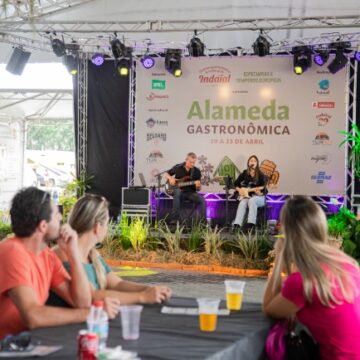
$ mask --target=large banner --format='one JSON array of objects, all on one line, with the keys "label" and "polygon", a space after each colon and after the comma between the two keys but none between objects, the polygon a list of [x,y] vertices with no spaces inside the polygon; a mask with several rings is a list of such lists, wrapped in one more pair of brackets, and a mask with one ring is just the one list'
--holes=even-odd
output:
[{"label": "large banner", "polygon": [[183,76],[177,79],[165,70],[163,59],[157,59],[155,67],[147,71],[140,64],[137,68],[136,87],[136,129],[135,184],[139,183],[138,173],[143,173],[148,185],[156,185],[155,175],[183,161],[188,152],[195,152],[198,156],[197,166],[201,169],[203,177],[203,191],[219,192],[223,187],[218,181],[221,176],[229,175],[236,178],[245,167],[248,157],[255,153],[260,160],[262,170],[271,178],[273,192],[287,194],[307,194],[312,195],[345,194],[345,160],[344,149],[338,146],[344,137],[338,131],[345,129],[346,107],[345,99],[346,89],[346,68],[334,75],[325,68],[314,65],[300,77],[293,73],[293,57],[194,58],[182,59]]}]

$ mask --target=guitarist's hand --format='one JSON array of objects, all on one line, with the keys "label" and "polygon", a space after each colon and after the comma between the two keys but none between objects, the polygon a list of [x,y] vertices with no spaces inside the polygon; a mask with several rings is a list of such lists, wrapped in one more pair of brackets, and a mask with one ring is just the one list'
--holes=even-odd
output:
[{"label": "guitarist's hand", "polygon": [[176,179],[174,177],[170,177],[168,180],[170,185],[175,186],[176,184]]},{"label": "guitarist's hand", "polygon": [[263,194],[261,190],[256,190],[255,193],[257,196],[262,196]]},{"label": "guitarist's hand", "polygon": [[201,188],[201,184],[200,180],[196,180],[198,181],[195,181],[195,185],[197,189],[200,189]]}]

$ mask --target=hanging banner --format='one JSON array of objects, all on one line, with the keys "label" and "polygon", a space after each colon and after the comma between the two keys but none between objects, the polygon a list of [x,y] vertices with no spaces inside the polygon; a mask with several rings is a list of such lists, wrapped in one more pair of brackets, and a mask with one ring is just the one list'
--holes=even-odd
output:
[{"label": "hanging banner", "polygon": [[182,58],[183,77],[176,78],[164,69],[164,59],[156,59],[155,67],[148,70],[138,64],[136,77],[135,184],[140,184],[138,173],[143,173],[149,186],[156,185],[156,174],[184,161],[187,152],[195,152],[198,157],[197,166],[203,171],[202,192],[222,192],[221,176],[229,175],[236,178],[245,167],[248,157],[254,154],[259,158],[262,170],[268,175],[273,186],[273,192],[287,194],[307,194],[312,195],[345,194],[345,160],[344,149],[338,146],[344,137],[338,131],[345,129],[346,105],[345,101],[346,77],[346,68],[334,75],[329,73],[327,69],[314,65],[301,76],[293,73],[293,58],[289,56],[268,58],[246,57]]}]

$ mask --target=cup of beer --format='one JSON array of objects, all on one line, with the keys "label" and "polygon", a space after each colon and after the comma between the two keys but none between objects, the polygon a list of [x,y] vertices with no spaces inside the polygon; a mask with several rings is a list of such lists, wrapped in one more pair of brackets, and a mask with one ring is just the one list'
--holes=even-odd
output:
[{"label": "cup of beer", "polygon": [[207,298],[199,298],[197,300],[199,308],[199,319],[200,331],[211,332],[215,331],[217,324],[218,311],[220,299]]},{"label": "cup of beer", "polygon": [[226,290],[227,309],[230,310],[240,310],[241,308],[244,289],[246,283],[244,281],[226,280],[224,281]]}]

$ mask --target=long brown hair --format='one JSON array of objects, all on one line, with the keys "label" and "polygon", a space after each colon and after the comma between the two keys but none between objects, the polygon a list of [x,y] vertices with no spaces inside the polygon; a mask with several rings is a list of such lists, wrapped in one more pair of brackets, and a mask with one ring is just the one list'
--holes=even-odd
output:
[{"label": "long brown hair", "polygon": [[[304,293],[305,297],[310,304],[313,299],[313,290],[314,288],[322,304],[326,306],[342,303],[343,301],[352,302],[355,297],[359,295],[359,289],[356,288],[353,277],[349,275],[348,269],[344,268],[345,264],[360,269],[355,260],[345,254],[328,243],[328,236],[326,215],[317,203],[309,198],[302,196],[296,196],[287,201],[281,212],[281,222],[283,226],[284,234],[284,244],[278,256],[279,258],[274,270],[274,290],[279,289],[281,285],[281,273],[284,269],[289,275],[294,268],[301,273],[303,279]],[[334,292],[334,284],[338,285],[341,295],[337,296]]]},{"label": "long brown hair", "polygon": [[[86,194],[77,201],[73,207],[69,215],[68,221],[71,227],[77,232],[79,236],[91,230],[97,223],[104,224],[108,217],[108,203],[105,198],[94,194]],[[99,285],[101,290],[106,288],[106,273],[104,267],[99,258],[99,254],[95,248],[91,248],[89,255],[89,261],[93,264]]]},{"label": "long brown hair", "polygon": [[248,158],[247,163],[247,175],[250,176],[250,172],[249,163],[252,158],[254,158],[257,162],[256,168],[254,169],[255,171],[255,178],[257,182],[259,179],[260,171],[259,160],[257,156],[256,155],[252,155]]}]

